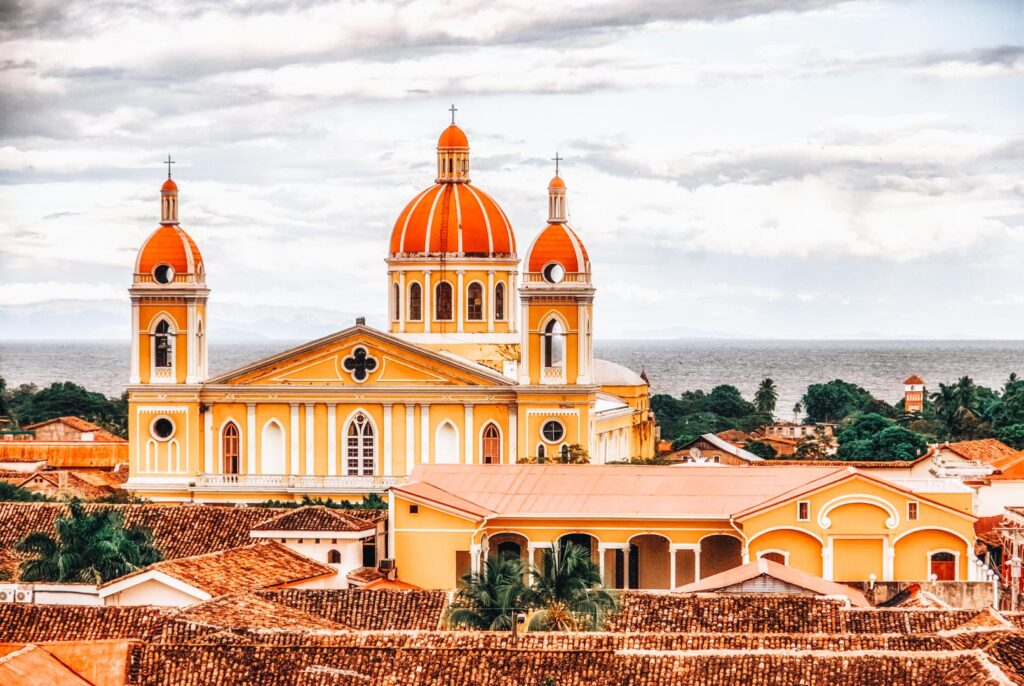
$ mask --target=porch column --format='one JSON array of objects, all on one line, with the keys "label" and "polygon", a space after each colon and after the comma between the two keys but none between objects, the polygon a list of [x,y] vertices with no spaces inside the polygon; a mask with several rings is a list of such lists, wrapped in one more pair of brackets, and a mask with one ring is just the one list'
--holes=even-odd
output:
[{"label": "porch column", "polygon": [[742,560],[743,564],[748,564],[750,561],[749,549],[746,547],[742,547]]},{"label": "porch column", "polygon": [[247,410],[246,431],[247,439],[247,453],[246,457],[247,465],[247,474],[252,475],[256,474],[256,431],[255,427],[256,421],[256,408],[254,403],[247,403]]},{"label": "porch column", "polygon": [[885,538],[883,541],[883,581],[892,581],[894,577],[894,568],[895,550],[889,539]]},{"label": "porch column", "polygon": [[471,572],[479,575],[481,567],[481,548],[480,544],[471,544],[470,548],[471,560]]},{"label": "porch column", "polygon": [[701,579],[701,575],[700,560],[701,551],[699,547],[694,550],[694,580],[696,581]]},{"label": "porch column", "polygon": [[677,550],[675,547],[670,545],[670,551],[669,590],[674,591],[677,585],[676,576]]},{"label": "porch column", "polygon": [[607,585],[606,570],[606,562],[605,558],[607,549],[604,545],[599,543],[598,546],[599,566],[601,579],[603,584]]},{"label": "porch column", "polygon": [[337,475],[337,405],[334,403],[327,403],[328,415],[328,422],[327,429],[328,433],[327,454],[327,475],[332,476]]},{"label": "porch column", "polygon": [[385,403],[383,409],[383,460],[382,471],[383,475],[390,476],[394,474],[393,461],[393,454],[392,403]]},{"label": "porch column", "polygon": [[306,426],[305,437],[305,475],[313,475],[315,471],[314,464],[315,430],[314,418],[315,416],[313,403],[305,403],[305,422]]},{"label": "porch column", "polygon": [[474,408],[472,404],[465,404],[464,408],[464,449],[465,455],[463,464],[471,464],[474,462],[473,456],[474,450]]},{"label": "porch column", "polygon": [[297,475],[299,472],[299,417],[298,413],[299,409],[298,403],[290,403],[290,455],[291,475]]},{"label": "porch column", "polygon": [[411,475],[415,464],[414,454],[415,446],[414,421],[414,411],[415,405],[407,402],[404,406],[406,426],[406,444],[405,448],[406,468],[406,476]]},{"label": "porch column", "polygon": [[622,550],[623,554],[623,578],[624,582],[623,589],[628,591],[630,588],[630,547],[628,543]]},{"label": "porch column", "polygon": [[213,454],[212,417],[212,405],[204,413],[204,472],[208,474],[213,473],[214,469]]},{"label": "porch column", "polygon": [[826,544],[822,549],[822,555],[823,561],[822,565],[823,571],[823,578],[830,581],[834,580],[833,555],[832,544],[832,540],[830,537]]},{"label": "porch column", "polygon": [[527,558],[529,565],[535,565],[535,557],[536,547],[534,543],[528,540],[527,543]]},{"label": "porch column", "polygon": [[430,441],[430,405],[424,402],[421,406],[421,448],[420,465],[434,462],[430,457],[429,451]]}]

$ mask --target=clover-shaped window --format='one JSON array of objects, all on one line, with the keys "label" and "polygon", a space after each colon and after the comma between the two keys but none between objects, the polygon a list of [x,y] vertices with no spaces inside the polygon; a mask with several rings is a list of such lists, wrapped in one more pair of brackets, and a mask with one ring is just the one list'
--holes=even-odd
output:
[{"label": "clover-shaped window", "polygon": [[365,347],[356,347],[348,357],[344,358],[342,363],[343,367],[357,383],[363,383],[368,377],[369,373],[377,369],[378,363],[376,359],[370,356]]}]

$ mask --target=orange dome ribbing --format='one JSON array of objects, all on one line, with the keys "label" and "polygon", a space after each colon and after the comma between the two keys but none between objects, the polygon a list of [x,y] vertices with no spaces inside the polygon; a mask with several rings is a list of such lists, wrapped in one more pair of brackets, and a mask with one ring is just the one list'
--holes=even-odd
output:
[{"label": "orange dome ribbing", "polygon": [[575,233],[566,224],[549,224],[536,238],[530,248],[526,257],[527,272],[541,273],[545,266],[552,262],[558,262],[568,273],[589,272],[589,257],[583,243]]},{"label": "orange dome ribbing", "polygon": [[468,183],[438,183],[418,194],[401,212],[395,224],[391,238],[389,252],[393,255],[406,253],[431,254],[447,253],[486,256],[508,255],[516,253],[515,239],[511,225],[502,209],[489,195]]},{"label": "orange dome ribbing", "polygon": [[150,273],[158,264],[169,264],[177,274],[193,274],[198,271],[203,261],[197,246],[190,236],[177,225],[162,225],[148,237],[138,253],[135,270],[136,273]]}]

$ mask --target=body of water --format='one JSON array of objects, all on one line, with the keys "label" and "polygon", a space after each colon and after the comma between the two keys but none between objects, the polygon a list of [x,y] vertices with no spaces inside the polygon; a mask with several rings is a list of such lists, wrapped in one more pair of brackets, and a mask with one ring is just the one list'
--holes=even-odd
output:
[{"label": "body of water", "polygon": [[[785,417],[809,384],[840,378],[861,385],[877,397],[894,403],[902,397],[902,380],[915,373],[923,378],[931,388],[969,374],[978,384],[999,388],[1011,372],[1024,373],[1024,341],[796,341],[680,340],[672,341],[600,341],[595,344],[595,355],[638,371],[646,369],[655,393],[677,394],[690,389],[709,389],[724,382],[736,386],[750,399],[762,377],[773,377],[780,391],[778,414]],[[112,396],[121,393],[129,375],[129,344],[114,342],[46,342],[0,342],[0,375],[12,386],[29,382],[40,386],[66,379]],[[290,342],[268,341],[253,343],[212,343],[209,350],[211,375],[224,372],[291,347]]]}]

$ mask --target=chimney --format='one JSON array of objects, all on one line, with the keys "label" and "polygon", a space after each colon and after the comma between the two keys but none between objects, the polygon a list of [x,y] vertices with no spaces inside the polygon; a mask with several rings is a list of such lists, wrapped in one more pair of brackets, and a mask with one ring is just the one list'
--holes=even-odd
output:
[{"label": "chimney", "polygon": [[365,326],[366,322],[365,317],[361,316],[356,318],[356,325],[359,326]]}]

